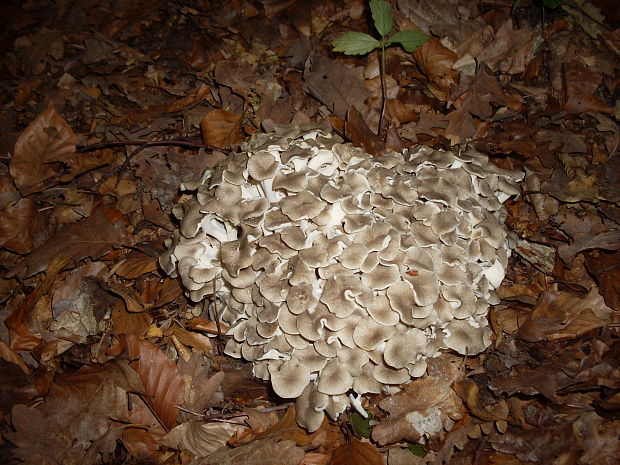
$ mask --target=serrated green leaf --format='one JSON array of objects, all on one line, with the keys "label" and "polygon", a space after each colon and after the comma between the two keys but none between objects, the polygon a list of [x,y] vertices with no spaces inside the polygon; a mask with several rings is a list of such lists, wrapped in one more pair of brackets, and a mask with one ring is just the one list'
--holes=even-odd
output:
[{"label": "serrated green leaf", "polygon": [[386,1],[380,0],[370,0],[370,7],[375,27],[382,37],[386,36],[391,30],[393,23],[392,13],[390,4]]},{"label": "serrated green leaf", "polygon": [[364,438],[370,438],[372,428],[370,425],[370,421],[372,421],[373,417],[372,413],[369,413],[367,418],[365,418],[355,411],[351,412],[349,416],[352,429],[356,436]]},{"label": "serrated green leaf", "polygon": [[396,33],[387,40],[386,47],[395,43],[400,43],[407,52],[413,53],[417,48],[425,43],[430,37],[430,36],[418,30],[404,30]]},{"label": "serrated green leaf", "polygon": [[337,52],[342,52],[348,55],[363,55],[368,53],[380,46],[380,42],[368,34],[356,32],[347,32],[347,33],[339,37],[332,41],[333,50]]}]

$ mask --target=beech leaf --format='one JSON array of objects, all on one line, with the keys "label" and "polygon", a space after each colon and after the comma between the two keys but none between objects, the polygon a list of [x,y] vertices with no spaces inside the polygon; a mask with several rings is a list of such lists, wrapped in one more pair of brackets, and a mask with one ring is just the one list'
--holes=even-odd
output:
[{"label": "beech leaf", "polygon": [[132,361],[130,365],[138,374],[145,390],[145,399],[161,421],[168,429],[177,425],[176,419],[178,411],[177,407],[182,405],[185,388],[184,380],[177,370],[176,364],[165,355],[157,346],[150,342],[131,335],[121,335],[120,339],[122,344],[127,350],[129,357]]}]

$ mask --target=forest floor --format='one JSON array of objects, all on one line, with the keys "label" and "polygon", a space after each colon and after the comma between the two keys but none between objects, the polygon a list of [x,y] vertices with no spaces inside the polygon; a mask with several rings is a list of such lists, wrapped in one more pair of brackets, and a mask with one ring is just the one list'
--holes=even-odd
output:
[{"label": "forest floor", "polygon": [[[620,464],[620,182],[620,101],[620,14],[615,0],[541,2],[528,0],[392,0],[396,29],[420,29],[433,37],[413,54],[395,46],[387,49],[386,133],[376,137],[382,105],[378,53],[351,57],[332,52],[330,42],[346,31],[373,32],[368,6],[363,0],[97,0],[2,1],[0,93],[0,463],[104,465],[108,463],[311,465],[503,464],[604,465]],[[296,425],[293,404],[253,377],[250,364],[222,355],[217,324],[209,320],[204,306],[190,303],[177,280],[166,276],[157,264],[167,238],[178,225],[171,213],[183,183],[196,179],[253,134],[289,124],[321,123],[373,155],[421,144],[448,151],[471,145],[500,166],[525,172],[521,195],[506,201],[507,225],[520,239],[499,294],[501,302],[489,311],[494,341],[486,352],[467,358],[450,353],[433,360],[426,375],[411,382],[399,395],[369,395],[363,402],[373,421],[349,412],[309,433]],[[439,416],[443,429],[416,441],[407,430],[407,418],[431,412]],[[391,433],[378,441],[371,431],[380,424]]]}]

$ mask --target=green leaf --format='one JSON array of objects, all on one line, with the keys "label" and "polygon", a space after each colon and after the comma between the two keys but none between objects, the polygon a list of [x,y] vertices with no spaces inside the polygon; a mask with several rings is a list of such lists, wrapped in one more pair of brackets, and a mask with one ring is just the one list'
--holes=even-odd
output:
[{"label": "green leaf", "polygon": [[373,417],[372,413],[369,413],[367,418],[365,418],[355,411],[349,414],[352,429],[356,436],[364,438],[369,438],[370,436],[372,427],[370,425],[370,421],[372,421],[374,417]]},{"label": "green leaf", "polygon": [[370,7],[375,27],[382,37],[386,36],[391,30],[393,23],[391,8],[390,4],[386,1],[380,0],[370,0]]},{"label": "green leaf", "polygon": [[423,447],[420,443],[415,443],[407,441],[407,445],[412,454],[419,457],[424,457],[427,453]]},{"label": "green leaf", "polygon": [[337,52],[342,52],[348,55],[363,55],[368,53],[380,46],[380,42],[369,35],[364,33],[354,32],[347,32],[347,33],[339,37],[332,41],[333,50]]},{"label": "green leaf", "polygon": [[396,33],[387,40],[386,47],[395,43],[400,43],[404,48],[408,52],[413,53],[417,48],[425,43],[430,37],[430,36],[418,30],[404,30]]}]

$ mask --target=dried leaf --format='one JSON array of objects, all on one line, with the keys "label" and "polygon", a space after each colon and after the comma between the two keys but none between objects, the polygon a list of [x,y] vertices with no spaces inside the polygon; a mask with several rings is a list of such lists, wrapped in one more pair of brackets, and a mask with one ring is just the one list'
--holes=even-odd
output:
[{"label": "dried leaf", "polygon": [[226,445],[229,439],[235,434],[247,429],[245,426],[232,423],[202,423],[194,421],[190,421],[177,426],[170,431],[161,441],[162,444],[178,450],[186,450],[198,457],[207,457]]},{"label": "dried leaf", "polygon": [[379,405],[384,410],[388,411],[390,415],[388,419],[375,426],[372,432],[372,438],[380,444],[394,443],[404,440],[415,442],[419,441],[423,436],[432,437],[439,435],[450,418],[458,418],[462,416],[463,410],[462,403],[456,394],[450,387],[452,383],[462,376],[457,360],[445,355],[443,357],[429,360],[428,375],[403,386],[403,391],[382,400]]},{"label": "dried leaf", "polygon": [[216,147],[225,147],[233,145],[241,140],[241,126],[242,116],[222,109],[216,109],[211,111],[205,116],[201,122],[201,128],[203,143],[209,145]]},{"label": "dried leaf", "polygon": [[[18,404],[25,404],[34,398],[39,394],[31,378],[27,372],[24,372],[24,368],[13,362],[6,361],[7,357],[18,357],[4,342],[0,341],[0,348],[2,359],[0,362],[0,376],[2,379],[0,386],[0,414],[4,416],[9,414],[14,406]],[[22,360],[20,364],[25,364]]]},{"label": "dried leaf", "polygon": [[540,297],[536,306],[522,325],[518,333],[519,337],[530,342],[546,340],[559,340],[576,338],[590,330],[610,323],[613,310],[606,306],[597,288],[592,288],[588,294],[582,297],[570,292],[543,292]]},{"label": "dried leaf", "polygon": [[385,146],[379,137],[369,129],[362,116],[356,107],[352,105],[347,114],[347,121],[345,126],[346,136],[355,144],[364,148],[364,150],[368,153],[378,156],[381,151],[385,149]]},{"label": "dried leaf", "polygon": [[273,465],[298,465],[304,457],[304,451],[292,441],[285,440],[281,441],[277,439],[266,439],[264,440],[256,440],[248,444],[232,449],[224,449],[216,452],[209,456],[204,462],[205,465],[229,465],[250,464]]},{"label": "dried leaf", "polygon": [[616,250],[620,249],[620,229],[613,229],[609,231],[600,233],[595,233],[584,235],[575,240],[571,245],[561,244],[558,248],[558,254],[566,264],[570,266],[576,255],[585,250],[597,249],[610,250]]},{"label": "dried leaf", "polygon": [[611,114],[613,110],[611,106],[607,105],[599,96],[595,95],[598,87],[602,80],[602,74],[575,61],[565,63],[562,69],[563,75],[562,81],[564,85],[563,91],[564,97],[564,102],[563,109],[570,113],[578,113],[590,111]]},{"label": "dried leaf", "polygon": [[25,278],[43,271],[54,258],[60,255],[68,257],[76,262],[88,257],[95,259],[107,253],[122,242],[125,231],[126,221],[119,211],[112,208],[100,207],[88,218],[79,222],[66,225],[41,246],[35,250],[20,263],[13,273]]},{"label": "dried leaf", "polygon": [[144,387],[146,400],[166,428],[173,428],[177,422],[178,407],[183,403],[184,382],[177,370],[176,364],[172,360],[168,359],[158,347],[151,343],[132,335],[120,335],[120,341],[126,349],[131,361],[131,367],[137,372]]},{"label": "dried leaf", "polygon": [[351,464],[360,465],[386,465],[383,457],[379,451],[374,445],[367,442],[362,442],[352,436],[348,442],[335,449],[332,455],[331,465],[347,465]]},{"label": "dried leaf", "polygon": [[77,142],[77,138],[73,131],[62,117],[55,111],[53,107],[49,107],[34,120],[23,132],[16,143],[10,166],[10,173],[21,192],[25,194],[39,191],[60,181],[59,176],[64,172],[65,166],[69,165],[74,155]]},{"label": "dried leaf", "polygon": [[326,57],[313,55],[307,60],[304,73],[304,79],[310,94],[325,105],[338,117],[344,118],[350,107],[356,107],[360,112],[364,107],[364,102],[370,93],[364,86],[363,67],[350,68],[337,61],[333,61]]},{"label": "dried leaf", "polygon": [[476,128],[474,121],[471,115],[463,105],[462,107],[449,113],[446,117],[448,124],[443,135],[450,140],[451,145],[455,145],[460,143],[465,140],[474,136]]},{"label": "dried leaf", "polygon": [[491,421],[506,420],[509,412],[506,402],[502,399],[493,404],[487,398],[483,399],[481,396],[479,386],[471,379],[464,379],[457,382],[453,385],[453,389],[466,404],[473,415],[485,421]]},{"label": "dried leaf", "polygon": [[25,197],[11,203],[4,208],[0,215],[0,247],[4,247],[17,253],[24,254],[31,252],[33,246],[31,228],[35,214],[34,207],[34,200],[30,197]]},{"label": "dried leaf", "polygon": [[12,453],[23,465],[82,465],[85,451],[81,449],[72,447],[73,440],[53,419],[46,416],[40,409],[19,404],[12,408],[11,421],[15,432],[4,433],[4,436],[16,446]]},{"label": "dried leaf", "polygon": [[209,377],[210,364],[204,356],[198,352],[193,354],[189,361],[186,362],[181,359],[178,366],[179,371],[186,381],[186,388],[184,398],[184,403],[187,409],[193,412],[201,412],[210,405],[218,401],[218,397],[214,395],[218,392],[225,375],[223,371],[218,371]]},{"label": "dried leaf", "polygon": [[100,367],[84,367],[73,374],[59,374],[46,397],[46,401],[41,408],[29,408],[23,405],[17,405],[13,408],[11,418],[15,431],[4,436],[19,447],[14,452],[15,456],[21,458],[25,464],[84,464],[84,456],[91,443],[106,434],[111,417],[127,421],[128,414],[127,392],[141,392],[142,387],[136,374],[123,362],[111,362]]},{"label": "dried leaf", "polygon": [[599,290],[607,305],[617,311],[620,311],[620,254],[616,253],[611,254],[596,252],[589,255],[586,261],[586,266],[588,270],[595,278],[599,286]]},{"label": "dried leaf", "polygon": [[434,95],[442,100],[447,100],[449,89],[458,79],[458,73],[451,67],[457,59],[457,55],[454,52],[443,46],[439,40],[435,38],[431,38],[414,52],[414,57],[420,68],[432,84],[435,90],[431,89]]},{"label": "dried leaf", "polygon": [[5,323],[9,331],[11,348],[15,350],[31,350],[39,344],[40,338],[32,334],[25,324],[38,303],[48,292],[57,275],[66,263],[66,258],[62,257],[58,257],[51,262],[46,272],[43,280],[36,290],[30,293],[22,303],[6,318]]},{"label": "dried leaf", "polygon": [[143,387],[135,373],[125,361],[114,361],[101,366],[86,366],[74,373],[57,375],[46,399],[45,410],[48,416],[54,418],[67,434],[81,445],[87,445],[92,440],[101,436],[106,432],[110,418],[121,420],[128,418],[128,411],[127,392],[142,393]]},{"label": "dried leaf", "polygon": [[152,256],[138,250],[133,250],[126,255],[115,269],[115,273],[118,275],[128,279],[136,279],[144,274],[153,272],[158,269],[158,261],[156,256]]}]

